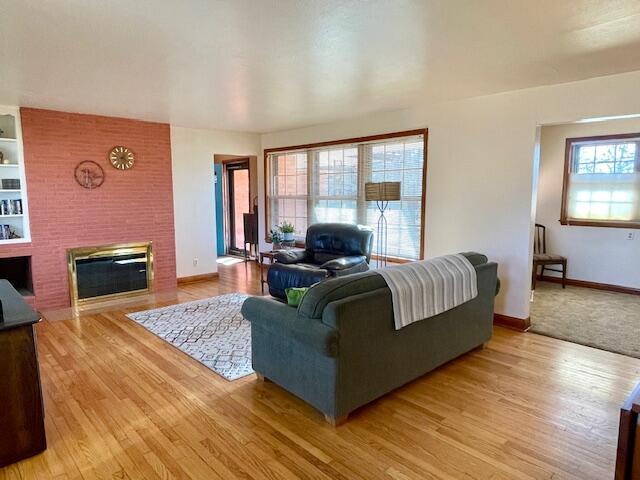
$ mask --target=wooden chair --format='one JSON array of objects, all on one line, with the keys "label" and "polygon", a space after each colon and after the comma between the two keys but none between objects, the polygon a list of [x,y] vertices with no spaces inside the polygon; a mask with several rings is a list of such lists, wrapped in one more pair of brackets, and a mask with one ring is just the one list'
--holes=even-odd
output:
[{"label": "wooden chair", "polygon": [[[532,278],[532,289],[535,290],[537,277],[538,266],[542,267],[540,276],[543,277],[545,269],[556,272],[562,273],[562,288],[565,288],[567,264],[567,259],[560,255],[547,253],[546,248],[546,226],[539,224],[535,224],[534,241],[533,269]],[[557,269],[549,268],[549,266],[560,265],[561,269]]]}]

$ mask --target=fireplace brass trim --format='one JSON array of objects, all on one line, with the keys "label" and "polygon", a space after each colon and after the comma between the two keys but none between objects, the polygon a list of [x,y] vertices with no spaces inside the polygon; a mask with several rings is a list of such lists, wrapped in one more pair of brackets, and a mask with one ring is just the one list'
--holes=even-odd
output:
[{"label": "fireplace brass trim", "polygon": [[[129,297],[152,292],[154,277],[154,267],[152,242],[137,242],[135,243],[128,243],[104,245],[95,247],[84,247],[67,249],[67,263],[68,269],[70,298],[72,307],[79,307],[100,302],[107,300]],[[82,299],[78,298],[76,261],[84,259],[124,255],[137,254],[138,253],[145,253],[147,278],[147,288],[119,293],[104,295]]]}]

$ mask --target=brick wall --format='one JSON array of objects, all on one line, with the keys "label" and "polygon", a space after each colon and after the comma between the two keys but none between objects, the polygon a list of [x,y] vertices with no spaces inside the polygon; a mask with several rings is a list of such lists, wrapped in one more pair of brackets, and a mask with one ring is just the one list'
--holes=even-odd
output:
[{"label": "brick wall", "polygon": [[[107,117],[75,114],[22,107],[21,112],[32,243],[28,245],[0,246],[0,257],[31,254],[35,301],[37,308],[65,307],[70,303],[67,277],[66,248],[138,241],[152,241],[154,253],[155,291],[175,288],[176,280],[170,137],[170,125]],[[82,160],[94,160],[105,170],[105,183],[95,191],[81,188],[74,179],[74,167]],[[114,145],[125,145],[136,154],[135,166],[129,170],[121,171],[113,168],[107,160],[108,153]]]}]

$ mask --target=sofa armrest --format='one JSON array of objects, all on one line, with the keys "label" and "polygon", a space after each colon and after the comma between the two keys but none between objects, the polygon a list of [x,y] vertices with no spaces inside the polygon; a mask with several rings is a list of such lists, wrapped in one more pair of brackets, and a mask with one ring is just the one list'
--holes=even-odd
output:
[{"label": "sofa armrest", "polygon": [[459,253],[463,256],[466,257],[469,262],[475,267],[484,264],[488,263],[488,258],[486,255],[471,251],[467,251],[469,252],[465,252]]},{"label": "sofa armrest", "polygon": [[305,261],[307,258],[308,254],[306,250],[284,250],[274,254],[274,258],[278,263],[287,264],[293,264]]},{"label": "sofa armrest", "polygon": [[260,341],[256,331],[261,329],[285,338],[311,349],[326,356],[336,357],[338,348],[337,331],[317,320],[299,316],[296,308],[287,305],[274,299],[262,297],[249,297],[242,305],[241,313],[251,324],[253,341]]},{"label": "sofa armrest", "polygon": [[337,271],[349,269],[354,267],[366,261],[366,256],[347,256],[345,257],[340,257],[326,262],[319,267],[330,271]]}]

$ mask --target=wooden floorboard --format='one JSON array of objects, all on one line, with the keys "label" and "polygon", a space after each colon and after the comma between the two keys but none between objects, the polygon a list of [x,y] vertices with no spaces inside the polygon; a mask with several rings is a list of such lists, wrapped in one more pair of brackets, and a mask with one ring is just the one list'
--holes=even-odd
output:
[{"label": "wooden floorboard", "polygon": [[344,426],[334,428],[325,423],[321,414],[274,384],[259,381],[252,375],[230,383],[125,317],[128,312],[235,292],[260,293],[260,285],[256,265],[221,266],[219,279],[181,285],[178,291],[155,296],[138,304],[78,315],[53,312],[37,328],[46,414],[48,449],[42,454],[0,470],[0,479],[276,479],[299,478],[330,479],[542,479],[603,480],[613,476],[619,407],[640,376],[640,360],[532,334],[497,328],[488,347],[465,355],[355,412]]}]

